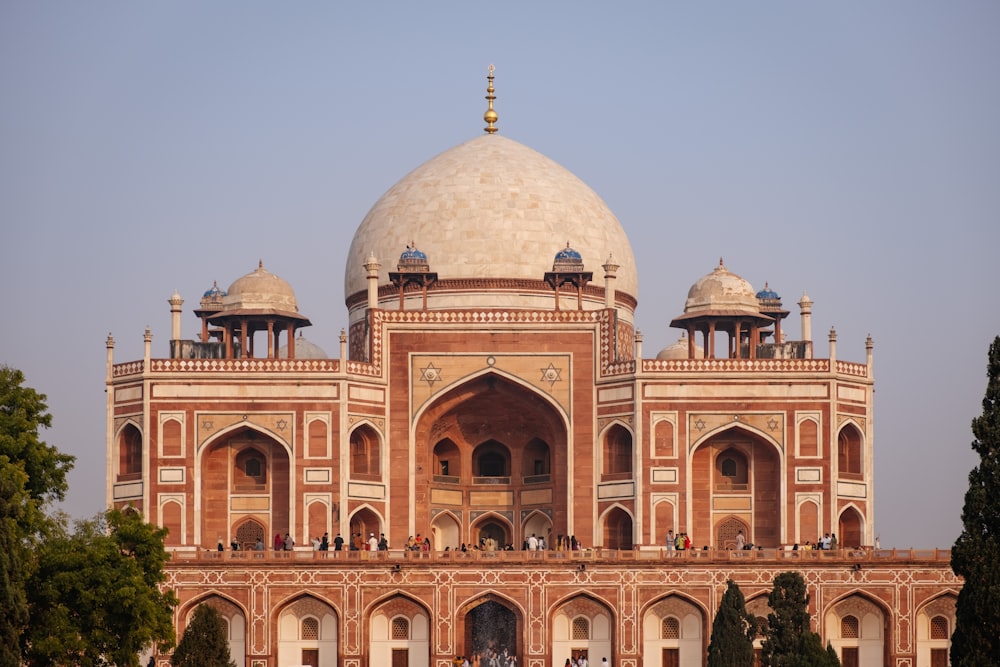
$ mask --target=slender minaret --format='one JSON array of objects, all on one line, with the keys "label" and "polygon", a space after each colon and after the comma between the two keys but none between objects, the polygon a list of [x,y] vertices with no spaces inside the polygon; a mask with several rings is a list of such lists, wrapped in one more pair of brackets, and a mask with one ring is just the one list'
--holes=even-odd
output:
[{"label": "slender minaret", "polygon": [[144,333],[144,352],[145,370],[149,370],[149,361],[151,358],[151,345],[152,337],[151,328],[147,326]]},{"label": "slender minaret", "polygon": [[168,301],[171,307],[171,340],[174,341],[180,340],[181,336],[181,307],[184,301],[176,290]]},{"label": "slender minaret", "polygon": [[829,333],[829,342],[830,350],[829,355],[831,366],[831,371],[835,370],[836,354],[836,348],[837,334],[835,328],[831,326]]},{"label": "slender minaret", "polygon": [[616,276],[616,272],[620,266],[614,261],[613,254],[610,254],[606,262],[602,267],[605,271],[605,309],[613,309],[615,306],[615,299],[616,293],[615,288]]},{"label": "slender minaret", "polygon": [[[811,343],[811,313],[813,302],[809,297],[805,291],[798,304],[800,308],[801,318],[802,340]],[[811,344],[807,348],[811,350]],[[810,352],[809,358],[813,357]]]},{"label": "slender minaret", "polygon": [[341,329],[339,337],[340,359],[342,362],[347,360],[347,346],[348,338],[345,330]]},{"label": "slender minaret", "polygon": [[367,272],[368,294],[368,309],[376,309],[378,306],[378,277],[381,266],[373,252],[366,261],[364,267]]}]

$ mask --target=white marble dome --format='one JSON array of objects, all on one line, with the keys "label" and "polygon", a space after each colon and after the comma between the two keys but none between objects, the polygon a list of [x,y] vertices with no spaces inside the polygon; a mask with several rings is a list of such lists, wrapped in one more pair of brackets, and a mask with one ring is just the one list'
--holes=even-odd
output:
[{"label": "white marble dome", "polygon": [[486,134],[455,147],[420,165],[388,190],[373,206],[353,236],[345,271],[345,299],[367,289],[364,264],[373,254],[381,264],[378,285],[387,284],[389,271],[395,271],[401,254],[411,242],[427,255],[430,271],[437,273],[440,280],[478,278],[541,279],[552,266],[554,256],[568,243],[581,254],[586,270],[594,273],[593,285],[603,285],[603,264],[612,253],[618,265],[616,289],[636,298],[639,289],[633,251],[621,224],[600,197],[575,175],[543,155],[515,141],[496,134]]},{"label": "white marble dome", "polygon": [[[321,347],[307,339],[300,332],[295,340],[295,357],[298,359],[327,359],[328,355]],[[288,358],[288,347],[287,343],[279,347],[278,357],[283,359]]]},{"label": "white marble dome", "polygon": [[[688,339],[686,335],[682,335],[677,341],[663,348],[656,356],[656,360],[688,359],[689,350],[688,343]],[[701,345],[696,344],[694,351],[694,358],[699,359],[704,358],[704,351]]]},{"label": "white marble dome", "polygon": [[297,313],[298,309],[294,292],[289,282],[266,270],[261,262],[256,270],[236,280],[228,289],[222,299],[222,307],[226,312],[243,311],[268,311]]},{"label": "white marble dome", "polygon": [[739,276],[729,271],[720,260],[719,265],[710,273],[700,279],[690,288],[684,310],[685,315],[698,313],[739,314],[760,314],[759,301],[751,284]]}]

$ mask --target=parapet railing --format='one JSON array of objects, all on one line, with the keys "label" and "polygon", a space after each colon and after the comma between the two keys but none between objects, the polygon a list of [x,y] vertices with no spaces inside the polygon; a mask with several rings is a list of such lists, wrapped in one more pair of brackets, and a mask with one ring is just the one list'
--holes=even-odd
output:
[{"label": "parapet railing", "polygon": [[269,562],[309,561],[364,565],[380,563],[473,563],[477,562],[550,563],[573,561],[613,564],[635,562],[648,564],[658,562],[679,565],[685,562],[743,562],[748,561],[771,562],[834,562],[855,564],[921,561],[950,562],[951,549],[871,549],[796,550],[768,548],[745,550],[704,549],[668,550],[662,547],[645,546],[632,550],[596,548],[573,551],[546,550],[542,551],[506,550],[487,551],[483,550],[416,551],[399,549],[384,551],[323,551],[300,547],[289,551],[257,550],[171,550],[171,559],[178,562],[192,561],[243,562],[250,560]]}]

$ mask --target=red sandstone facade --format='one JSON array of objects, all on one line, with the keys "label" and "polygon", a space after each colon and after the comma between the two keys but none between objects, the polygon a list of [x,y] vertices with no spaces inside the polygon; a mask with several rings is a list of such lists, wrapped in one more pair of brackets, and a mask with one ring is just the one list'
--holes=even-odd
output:
[{"label": "red sandstone facade", "polygon": [[[945,664],[958,586],[945,552],[884,552],[873,548],[872,344],[863,363],[838,360],[832,330],[827,358],[813,358],[808,296],[801,301],[802,341],[787,341],[781,332],[782,310],[776,293],[758,294],[722,265],[691,288],[684,313],[673,322],[688,338],[653,358],[644,358],[627,267],[608,256],[602,285],[592,284],[582,254],[568,247],[528,276],[522,254],[494,266],[493,277],[457,276],[468,262],[448,263],[449,245],[427,254],[407,246],[394,273],[383,271],[390,249],[348,267],[349,334],[341,334],[338,359],[327,358],[295,333],[310,323],[299,314],[290,285],[260,267],[223,291],[213,288],[201,299],[199,339],[181,339],[181,297],[170,299],[173,324],[169,356],[153,357],[149,331],[143,360],[116,363],[108,340],[108,501],[115,506],[132,506],[169,531],[169,585],[179,594],[178,633],[199,603],[213,603],[227,618],[234,657],[241,667],[451,665],[455,657],[504,648],[527,667],[559,667],[574,653],[623,667],[703,665],[714,612],[729,577],[739,583],[756,615],[767,616],[766,595],[777,572],[799,570],[810,586],[816,628],[841,654],[845,664],[915,667]],[[443,155],[462,168],[481,169],[460,151],[492,151],[490,165],[531,168],[537,154],[491,134]],[[314,551],[313,537],[386,535],[390,551]],[[679,553],[664,549],[667,531],[689,533],[695,550]],[[377,203],[355,240],[383,237]],[[597,211],[594,236],[612,246],[623,234],[600,231],[611,213]],[[839,550],[791,551],[836,532]],[[591,252],[631,258],[630,248],[593,246]],[[417,535],[430,539],[430,551],[402,550]],[[584,228],[578,211],[567,214],[567,236]],[[274,536],[292,536],[296,548],[274,552]],[[521,550],[533,535],[546,540],[543,551]],[[538,186],[543,195],[572,183],[563,180]],[[733,551],[740,532],[755,550]],[[490,209],[477,212],[490,234]]]}]

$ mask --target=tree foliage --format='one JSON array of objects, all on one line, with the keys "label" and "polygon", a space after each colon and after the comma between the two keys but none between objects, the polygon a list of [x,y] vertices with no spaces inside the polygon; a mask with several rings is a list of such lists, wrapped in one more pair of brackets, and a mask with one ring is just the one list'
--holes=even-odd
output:
[{"label": "tree foliage", "polygon": [[28,552],[19,527],[21,516],[24,512],[26,476],[20,468],[10,465],[6,456],[0,456],[0,611],[0,667],[20,665],[19,640],[28,623],[28,609],[24,582],[27,575]]},{"label": "tree foliage", "polygon": [[963,530],[952,549],[951,562],[953,571],[971,585],[965,585],[959,593],[956,608],[956,625],[950,649],[951,664],[955,667],[966,667],[995,664],[1000,652],[1000,560],[997,556],[1000,551],[1000,337],[996,337],[989,350],[987,369],[987,387],[982,403],[982,414],[972,421],[973,449],[980,457],[979,464],[969,473],[969,486],[965,496],[962,514]]},{"label": "tree foliage", "polygon": [[154,643],[163,651],[173,646],[172,608],[178,603],[172,592],[160,590],[165,578],[163,570],[167,557],[163,544],[166,531],[145,523],[137,512],[110,510],[93,520],[78,522],[74,533],[51,537],[38,549],[37,570],[29,582],[28,595],[31,623],[21,642],[29,665],[77,665],[139,667],[139,653]]},{"label": "tree foliage", "polygon": [[839,667],[839,661],[834,653],[825,649],[818,634],[811,630],[808,608],[809,598],[804,580],[798,572],[785,572],[777,576],[768,599],[772,612],[768,616],[768,625],[766,638],[763,643],[762,659],[765,666],[772,667]]},{"label": "tree foliage", "polygon": [[171,666],[176,667],[237,667],[231,657],[224,620],[216,609],[208,604],[201,604],[196,609],[171,659]]},{"label": "tree foliage", "polygon": [[9,462],[20,467],[27,476],[26,489],[29,497],[36,502],[43,503],[49,500],[62,500],[67,489],[66,475],[73,466],[74,458],[39,440],[39,429],[51,427],[51,416],[47,413],[46,396],[24,385],[24,376],[21,371],[0,365],[0,456],[6,456]]},{"label": "tree foliage", "polygon": [[754,657],[753,642],[757,632],[757,622],[755,617],[746,610],[745,599],[738,585],[730,579],[713,622],[711,638],[708,650],[708,667],[748,667],[753,664]]},{"label": "tree foliage", "polygon": [[57,524],[44,514],[44,508],[49,501],[63,499],[67,486],[66,476],[74,461],[74,457],[60,453],[40,439],[40,429],[51,426],[51,416],[47,413],[46,396],[24,385],[24,373],[0,364],[0,667],[21,664],[20,645],[25,631],[31,624],[25,583],[32,577],[36,561],[31,552]]}]

